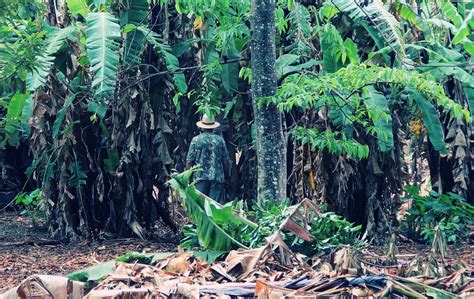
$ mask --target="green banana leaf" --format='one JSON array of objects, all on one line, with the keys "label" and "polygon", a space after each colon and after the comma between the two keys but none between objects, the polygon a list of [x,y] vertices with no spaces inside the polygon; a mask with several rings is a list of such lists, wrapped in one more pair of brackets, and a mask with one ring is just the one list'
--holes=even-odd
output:
[{"label": "green banana leaf", "polygon": [[409,89],[412,95],[415,102],[421,111],[422,113],[424,123],[428,131],[428,135],[429,139],[433,146],[435,150],[440,152],[442,155],[446,155],[447,151],[445,143],[445,137],[444,133],[443,128],[439,119],[438,113],[434,105],[423,95],[417,91],[413,89]]},{"label": "green banana leaf", "polygon": [[197,233],[199,242],[202,247],[208,249],[213,249],[217,251],[228,251],[234,248],[247,248],[224,230],[216,221],[213,217],[224,219],[230,219],[227,221],[239,221],[240,218],[229,212],[229,209],[216,206],[214,202],[207,197],[202,195],[196,190],[194,185],[189,183],[192,174],[194,170],[192,169],[179,174],[174,174],[169,182],[172,188],[178,192],[182,203],[187,213],[189,218],[196,226]]},{"label": "green banana leaf", "polygon": [[69,274],[65,276],[72,280],[87,283],[93,282],[95,283],[99,282],[114,271],[114,269],[116,262],[128,262],[126,263],[138,262],[146,264],[154,264],[156,260],[161,259],[165,259],[176,253],[171,252],[149,253],[150,254],[134,252],[131,252],[112,260],[84,269]]},{"label": "green banana leaf", "polygon": [[386,97],[382,94],[376,91],[374,87],[366,87],[363,92],[363,100],[366,107],[369,112],[369,116],[373,121],[376,129],[376,133],[379,147],[382,152],[388,152],[392,148],[394,144],[392,126],[392,119],[390,111]]},{"label": "green banana leaf", "polygon": [[117,73],[120,62],[119,52],[121,36],[121,31],[116,17],[109,13],[105,12],[100,12],[96,13],[90,13],[87,18],[87,28],[86,32],[87,40],[86,46],[88,55],[90,60],[91,68],[94,74],[94,79],[92,83],[95,93],[97,99],[109,96],[114,92],[116,81]]}]

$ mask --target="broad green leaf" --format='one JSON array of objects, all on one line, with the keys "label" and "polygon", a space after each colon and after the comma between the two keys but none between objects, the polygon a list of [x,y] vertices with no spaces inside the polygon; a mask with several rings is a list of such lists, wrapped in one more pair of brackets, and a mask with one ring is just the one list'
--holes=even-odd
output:
[{"label": "broad green leaf", "polygon": [[377,129],[376,133],[380,150],[383,152],[387,152],[391,150],[394,144],[392,119],[390,110],[388,106],[388,101],[384,95],[376,91],[374,87],[368,87],[363,89],[363,100],[366,107],[369,113],[369,117],[374,121],[374,124]]},{"label": "broad green leaf", "polygon": [[64,28],[49,27],[46,36],[46,46],[43,53],[37,56],[37,60],[40,66],[30,74],[27,76],[27,89],[32,92],[45,85],[51,68],[55,59],[54,55],[62,48],[66,40],[76,41],[78,38],[79,28],[72,25]]},{"label": "broad green leaf", "polygon": [[[232,63],[227,63],[221,64],[222,69],[221,70],[221,78],[223,86],[229,95],[233,93],[234,91],[238,90],[238,80],[239,66],[237,61]],[[227,46],[223,52],[224,60],[235,60],[239,58],[239,54],[235,46],[235,42],[232,38],[227,44]]]},{"label": "broad green leaf", "polygon": [[457,28],[457,31],[455,35],[452,40],[452,44],[454,45],[458,44],[462,41],[467,37],[469,36],[470,32],[470,27],[472,27],[473,26],[469,24],[474,22],[474,9],[472,9],[463,21],[461,25]]},{"label": "broad green leaf", "polygon": [[456,26],[449,22],[441,19],[427,19],[423,20],[428,24],[431,24],[444,29],[449,30],[452,32],[456,32]]},{"label": "broad green leaf", "polygon": [[88,111],[96,114],[101,119],[105,117],[107,109],[107,104],[102,100],[98,100],[96,101],[92,101],[88,103]]},{"label": "broad green leaf", "polygon": [[474,117],[474,87],[465,87],[464,90],[466,97],[468,101],[469,108],[471,116]]},{"label": "broad green leaf", "polygon": [[275,64],[275,68],[277,75],[278,76],[282,76],[284,73],[284,69],[290,65],[295,63],[295,62],[299,61],[300,57],[300,55],[292,54],[283,54],[276,59]]},{"label": "broad green leaf", "polygon": [[170,186],[179,193],[181,200],[190,220],[195,224],[200,245],[204,248],[209,249],[213,249],[219,251],[227,251],[236,247],[246,248],[246,246],[237,241],[231,236],[208,215],[205,210],[205,201],[196,191],[194,185],[189,185],[189,179],[192,172],[191,171],[187,171],[181,174],[175,174],[170,181]]},{"label": "broad green leaf", "polygon": [[424,20],[417,15],[408,5],[402,3],[396,2],[398,3],[394,3],[394,5],[398,10],[400,17],[401,17],[406,20],[410,23],[414,25],[417,29],[421,30],[426,34],[428,33],[429,29]]},{"label": "broad green leaf", "polygon": [[93,3],[98,10],[100,10],[102,5],[105,5],[110,4],[111,0],[93,0]]},{"label": "broad green leaf", "polygon": [[23,127],[24,133],[25,138],[29,135],[30,131],[30,127],[28,123],[31,116],[32,116],[33,110],[33,100],[30,94],[28,94],[28,96],[25,100],[21,115],[21,123]]},{"label": "broad green leaf", "polygon": [[474,76],[473,76],[461,68],[459,67],[451,66],[453,65],[448,63],[444,64],[442,63],[438,63],[434,66],[431,66],[428,64],[419,69],[431,70],[430,72],[438,79],[440,80],[442,76],[452,76],[456,79],[460,81],[464,86],[474,87]]},{"label": "broad green leaf", "polygon": [[327,22],[331,20],[338,12],[338,9],[333,5],[329,2],[324,2],[322,8],[319,10],[319,14],[320,18]]},{"label": "broad green leaf", "polygon": [[187,86],[185,75],[182,73],[177,73],[173,74],[173,81],[178,91],[179,92],[183,94],[187,92],[188,90],[188,84]]},{"label": "broad green leaf", "polygon": [[22,117],[22,112],[24,108],[26,101],[30,98],[29,94],[23,94],[17,91],[10,100],[7,111],[6,116],[4,129],[6,134],[7,140],[11,145],[17,145],[19,141],[19,136]]},{"label": "broad green leaf", "polygon": [[226,102],[226,105],[224,110],[223,117],[226,118],[228,117],[229,113],[233,107],[234,107],[237,102],[237,99],[235,98],[233,98],[232,101],[230,101]]},{"label": "broad green leaf", "polygon": [[[139,30],[132,30],[126,35],[124,50],[124,60],[126,68],[130,68],[141,63],[141,56],[145,46],[145,36],[143,32]],[[127,25],[124,26],[124,29],[131,30],[131,25],[135,27],[148,24],[149,9],[147,0],[129,0],[129,9],[121,13],[122,14],[121,19],[126,19]],[[136,73],[137,69],[135,68],[131,71]]]},{"label": "broad green leaf", "polygon": [[90,59],[91,69],[94,75],[92,86],[96,99],[107,98],[111,96],[115,89],[117,73],[119,65],[119,51],[121,36],[121,31],[116,17],[106,12],[100,12],[98,13],[90,13],[87,19],[87,31],[86,29],[87,42],[86,46],[88,55]]},{"label": "broad green leaf", "polygon": [[346,53],[348,58],[349,58],[350,63],[355,64],[359,64],[360,62],[360,58],[359,58],[357,46],[355,44],[351,39],[347,38],[344,42],[345,53]]},{"label": "broad green leaf", "polygon": [[346,13],[357,23],[364,26],[375,41],[382,37],[383,41],[383,47],[378,40],[378,45],[380,49],[387,45],[389,45],[393,50],[397,51],[398,57],[403,58],[404,54],[404,50],[401,32],[401,25],[394,16],[390,13],[381,0],[375,0],[369,1],[367,5],[362,6],[358,0],[331,0],[331,3],[335,5],[340,11]]},{"label": "broad green leaf", "polygon": [[152,264],[159,259],[164,259],[169,257],[175,253],[170,252],[150,253],[149,254],[143,253],[137,253],[131,252],[112,260],[84,269],[77,271],[65,276],[68,278],[75,281],[86,282],[94,282],[98,283],[99,282],[114,271],[116,267],[116,262],[127,262],[131,263],[138,260],[142,261],[146,259],[146,260],[150,260]]},{"label": "broad green leaf", "polygon": [[474,58],[474,42],[468,39],[464,39],[466,40],[463,40],[462,44],[467,53],[472,57],[470,58]]},{"label": "broad green leaf", "polygon": [[446,15],[454,24],[455,26],[459,28],[461,25],[463,21],[456,8],[452,3],[450,0],[448,0],[442,5],[441,9]]},{"label": "broad green leaf", "polygon": [[446,155],[447,153],[445,142],[445,137],[442,125],[441,125],[437,111],[433,104],[428,100],[426,99],[424,95],[413,89],[409,89],[410,92],[415,102],[422,113],[424,123],[428,131],[428,135],[429,139],[435,150],[440,152],[442,155]]},{"label": "broad green leaf", "polygon": [[320,65],[322,62],[317,60],[311,59],[310,60],[304,63],[297,65],[291,65],[285,68],[284,67],[284,71],[283,75],[285,75],[291,72],[297,72],[306,69],[308,69],[316,65]]},{"label": "broad green leaf", "polygon": [[289,44],[286,48],[286,52],[294,54],[303,55],[309,55],[312,50],[312,46],[310,40],[312,35],[313,29],[311,22],[311,16],[307,8],[303,5],[295,1],[295,5],[294,9],[291,9],[286,19],[287,19],[290,25],[287,33],[289,37],[290,36],[294,36],[293,42]]},{"label": "broad green leaf", "polygon": [[81,15],[83,18],[87,18],[89,12],[89,8],[86,0],[66,0],[67,6],[73,16]]},{"label": "broad green leaf", "polygon": [[117,149],[109,149],[108,148],[107,153],[108,158],[103,160],[105,170],[109,172],[110,173],[114,173],[116,170],[119,164],[120,160],[119,155]]},{"label": "broad green leaf", "polygon": [[291,54],[284,54],[279,57],[276,61],[275,65],[276,71],[277,76],[280,77],[284,76],[289,73],[294,72],[301,71],[301,70],[310,68],[315,65],[321,64],[321,62],[316,60],[312,59],[304,63],[295,65],[295,63],[299,61],[300,57],[299,55]]},{"label": "broad green leaf", "polygon": [[464,62],[465,60],[465,56],[457,50],[452,48],[449,48],[438,43],[437,42],[435,47],[432,48],[441,56],[436,56],[436,59],[438,59],[442,61],[450,63],[450,62],[455,61]]},{"label": "broad green leaf", "polygon": [[342,38],[340,34],[336,28],[331,24],[325,26],[323,31],[321,33],[321,49],[323,57],[323,69],[325,72],[332,73],[343,67],[344,65],[337,57],[335,54],[335,50],[340,49],[342,45]]}]

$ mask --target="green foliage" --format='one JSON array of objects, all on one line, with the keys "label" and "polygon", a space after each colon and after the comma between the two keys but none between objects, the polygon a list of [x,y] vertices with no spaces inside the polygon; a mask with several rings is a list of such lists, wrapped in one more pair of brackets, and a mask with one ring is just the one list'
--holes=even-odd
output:
[{"label": "green foliage", "polygon": [[308,144],[311,145],[312,149],[317,149],[321,151],[326,150],[332,155],[340,155],[345,154],[348,158],[355,159],[360,159],[367,158],[369,154],[369,146],[361,144],[352,139],[348,139],[342,132],[327,130],[319,133],[317,129],[310,129],[299,127],[292,130],[292,134],[294,138],[301,141],[302,145]]},{"label": "green foliage", "polygon": [[88,28],[86,30],[87,42],[86,46],[94,78],[92,85],[96,99],[98,100],[110,97],[114,91],[116,83],[117,73],[119,66],[119,51],[121,36],[121,31],[116,17],[109,13],[105,12],[99,12],[97,13],[90,13],[87,18],[87,24]]},{"label": "green foliage", "polygon": [[[134,31],[128,32],[125,41],[123,58],[126,69],[137,65],[142,61],[141,56],[145,46],[145,33],[139,30],[132,30]],[[148,23],[148,0],[130,0],[128,3],[128,8],[121,13],[121,21],[128,25],[132,25],[137,27]]]},{"label": "green foliage", "polygon": [[86,0],[66,0],[67,6],[73,16],[81,15],[83,18],[87,18],[89,12],[89,8]]},{"label": "green foliage", "polygon": [[[343,61],[342,57],[346,57],[347,55],[343,48],[344,43],[342,38],[339,32],[335,26],[331,24],[326,24],[321,31],[321,40],[320,40],[323,57],[323,70],[328,73],[332,73],[337,71],[345,65],[346,59]],[[344,56],[341,55],[344,54]]]},{"label": "green foliage", "polygon": [[247,227],[241,231],[242,239],[248,244],[250,248],[255,248],[264,245],[265,239],[274,233],[279,228],[281,224],[288,216],[288,208],[291,204],[287,199],[281,202],[273,201],[256,201],[253,206],[251,211],[246,212],[249,218],[254,219],[258,225],[257,227]]},{"label": "green foliage", "polygon": [[[297,72],[312,68],[312,67],[321,63],[322,62],[312,59],[311,59],[304,63],[300,63],[301,57],[300,55],[292,54],[283,54],[276,59],[275,65],[276,73],[277,77],[282,77],[288,75],[288,74]],[[241,76],[245,81],[247,74],[243,70]]]},{"label": "green foliage", "polygon": [[211,92],[206,93],[208,94],[201,94],[194,102],[194,103],[197,107],[197,109],[196,113],[203,115],[205,114],[209,116],[213,116],[217,115],[220,111],[220,107],[217,105],[220,103],[216,103],[216,100]]},{"label": "green foliage", "polygon": [[[252,117],[245,112],[252,72],[249,64],[251,1],[219,0],[159,0],[152,11],[148,0],[111,1],[107,0],[66,0],[71,18],[61,18],[67,12],[58,7],[60,28],[45,25],[46,21],[54,22],[54,16],[45,18],[47,6],[43,1],[5,0],[0,11],[0,66],[2,115],[1,120],[2,145],[16,145],[28,132],[28,119],[32,113],[36,93],[39,89],[51,98],[51,106],[44,118],[46,129],[37,140],[47,140],[48,145],[35,146],[35,150],[44,150],[29,169],[43,169],[40,175],[45,181],[55,177],[64,154],[70,154],[66,168],[68,189],[80,201],[82,194],[101,193],[100,185],[107,185],[125,158],[120,147],[110,147],[121,112],[105,119],[108,106],[117,103],[119,111],[122,92],[143,84],[156,91],[149,95],[155,114],[135,110],[145,122],[164,132],[174,134],[175,128],[159,128],[163,123],[178,124],[195,112],[229,116],[238,150],[249,148],[252,136]],[[316,150],[353,159],[363,159],[378,151],[387,152],[400,147],[407,120],[422,119],[430,142],[442,154],[448,153],[444,133],[449,120],[439,121],[447,115],[469,123],[473,111],[464,110],[467,106],[474,107],[474,80],[469,60],[474,54],[472,5],[444,0],[440,3],[425,1],[414,10],[411,5],[395,1],[387,8],[384,1],[296,1],[278,0],[276,4],[277,50],[276,74],[282,82],[278,97],[268,98],[295,119],[293,137]],[[219,220],[231,210],[243,211],[238,203],[213,210],[213,204],[196,199],[197,206],[190,202],[189,207],[203,228],[192,231],[187,235],[204,237],[206,230],[223,232],[245,246],[263,238],[247,238],[238,231],[267,235],[269,227],[277,226],[286,211],[284,207],[255,207],[255,212],[273,222],[260,227],[261,231],[237,221],[228,223]],[[181,140],[166,146],[165,137],[157,135],[152,147],[183,149]],[[68,134],[80,119],[81,133],[92,133],[84,140]],[[84,103],[96,114],[91,117],[93,124],[86,129]],[[317,120],[307,128],[297,127],[309,115],[317,115]],[[99,170],[105,170],[90,189],[86,184]],[[142,56],[146,44],[151,45],[157,55]],[[191,130],[183,129],[178,135],[186,139]],[[84,142],[88,151],[74,155]],[[243,157],[243,166],[251,165],[251,158]],[[168,157],[157,157],[160,162],[173,160]],[[168,109],[174,105],[177,119]],[[127,141],[143,142],[141,137]],[[374,155],[383,161],[386,155]],[[98,145],[93,151],[89,144]],[[155,172],[162,178],[167,174]]]},{"label": "green foliage", "polygon": [[314,239],[311,243],[313,250],[319,252],[343,245],[349,245],[358,247],[363,245],[363,243],[358,237],[362,228],[361,224],[356,226],[339,215],[332,212],[321,213],[321,215],[312,221],[310,231]]},{"label": "green foliage", "polygon": [[390,46],[390,48],[398,54],[399,58],[403,58],[404,54],[404,50],[401,33],[401,25],[397,20],[385,7],[381,0],[377,0],[369,1],[367,5],[365,5],[356,0],[330,0],[340,11],[348,14],[353,20],[355,22],[363,26],[375,41],[379,48],[383,48],[385,46]]},{"label": "green foliage", "polygon": [[136,262],[146,264],[156,264],[156,261],[160,259],[164,259],[169,257],[174,254],[169,252],[151,253],[147,253],[129,252],[124,255],[103,263],[84,269],[66,275],[66,277],[72,280],[77,281],[84,282],[86,285],[86,287],[92,287],[100,282],[109,275],[115,271],[117,261],[118,262],[132,263]]},{"label": "green foliage", "polygon": [[404,189],[407,193],[405,200],[411,200],[411,204],[405,216],[402,228],[410,237],[415,238],[423,237],[427,242],[432,242],[437,224],[446,237],[448,242],[453,243],[457,242],[469,233],[469,227],[474,224],[474,206],[467,203],[465,199],[454,193],[441,194],[429,190],[429,194],[425,196],[420,195],[420,188],[416,186],[408,186]]},{"label": "green foliage", "polygon": [[213,264],[214,262],[228,252],[224,251],[200,251],[194,250],[193,253],[194,256],[204,261],[208,262],[208,264]]},{"label": "green foliage", "polygon": [[[428,74],[421,74],[415,71],[351,64],[333,73],[322,75],[309,73],[289,76],[279,89],[277,97],[265,99],[274,103],[281,111],[290,111],[295,108],[311,109],[318,110],[326,107],[329,108],[329,118],[335,129],[322,135],[318,130],[310,130],[298,129],[295,136],[305,142],[314,143],[313,148],[324,149],[331,147],[330,151],[335,154],[348,153],[354,157],[365,157],[369,154],[357,142],[352,140],[351,132],[354,127],[363,128],[367,134],[376,138],[382,151],[389,151],[394,145],[391,116],[391,107],[396,104],[404,105],[422,112],[425,125],[428,129],[429,138],[435,149],[445,155],[444,134],[435,107],[442,108],[455,118],[463,117],[470,122],[470,112],[447,97],[442,87]],[[342,141],[338,146],[336,137]],[[388,96],[383,95],[389,91]]]},{"label": "green foliage", "polygon": [[24,85],[28,75],[42,64],[36,57],[43,45],[43,39],[46,31],[38,30],[37,23],[30,19],[21,20],[19,19],[2,19],[0,22],[0,37],[3,45],[0,49],[0,77],[2,80],[2,89],[10,90],[13,94],[16,91],[23,91]]},{"label": "green foliage", "polygon": [[376,89],[372,86],[363,89],[362,97],[364,104],[367,108],[367,113],[369,118],[373,121],[374,125],[373,129],[377,138],[380,150],[383,152],[388,152],[393,148],[394,144],[393,133],[392,129],[393,127],[391,114],[386,97],[382,94],[375,90]]},{"label": "green foliage", "polygon": [[[181,246],[185,248],[199,246],[204,249],[212,249],[217,250],[209,258],[214,258],[219,255],[221,251],[227,251],[238,245],[242,248],[255,248],[261,246],[265,243],[265,239],[276,231],[293,211],[293,207],[288,200],[280,202],[272,201],[254,203],[253,210],[243,209],[242,202],[233,202],[220,206],[211,199],[197,194],[193,185],[189,185],[189,177],[195,168],[179,174],[174,174],[170,184],[179,194],[190,219],[193,224],[185,227],[183,232],[185,237]],[[285,242],[297,249],[315,252],[344,244],[356,245],[361,243],[357,238],[357,234],[362,226],[355,226],[334,213],[324,213],[314,219],[310,220],[310,231],[314,238],[313,242],[305,242],[290,232],[282,232]],[[255,223],[249,220],[253,219]]]},{"label": "green foliage", "polygon": [[20,193],[15,200],[15,204],[23,206],[26,209],[21,213],[26,215],[32,222],[33,226],[37,226],[37,219],[44,217],[44,213],[41,209],[41,204],[44,199],[42,193],[40,189],[36,189],[28,193],[26,192]]},{"label": "green foliage", "polygon": [[135,31],[140,31],[145,37],[149,44],[151,44],[156,52],[161,56],[167,67],[170,72],[171,70],[174,83],[178,92],[182,94],[186,93],[188,90],[188,88],[184,74],[178,71],[179,67],[179,62],[178,58],[174,55],[171,47],[163,43],[156,33],[151,31],[147,28],[142,26],[138,26]]},{"label": "green foliage", "polygon": [[413,90],[411,93],[422,113],[424,122],[428,130],[428,135],[431,142],[435,150],[439,151],[442,154],[447,154],[446,146],[444,140],[445,138],[443,129],[440,122],[439,117],[435,108],[423,95]]},{"label": "green foliage", "polygon": [[286,49],[289,53],[301,55],[309,54],[314,48],[310,41],[312,36],[313,29],[311,23],[311,19],[310,14],[307,8],[303,5],[295,1],[294,6],[290,11],[288,18],[290,26],[289,25],[288,35],[293,37],[293,41]]},{"label": "green foliage", "polygon": [[28,107],[28,102],[32,100],[29,94],[23,94],[17,91],[13,96],[10,101],[7,107],[7,114],[3,124],[3,128],[5,135],[5,137],[0,144],[0,148],[5,147],[7,141],[11,145],[15,146],[19,143],[20,133],[25,130],[21,125],[27,122],[28,115],[24,113],[25,107]]},{"label": "green foliage", "polygon": [[[326,250],[343,245],[349,245],[358,246],[362,245],[362,241],[359,240],[358,235],[363,226],[354,225],[340,216],[332,212],[326,212],[320,214],[309,222],[309,231],[314,239],[310,241],[305,241],[290,233],[282,231],[283,237],[286,243],[296,251],[311,255],[323,252]],[[262,246],[265,242],[266,238],[271,235],[277,230],[292,211],[289,200],[281,202],[270,201],[265,203],[257,202],[253,207],[252,211],[245,212],[258,223],[258,227],[241,231],[244,240],[249,243],[251,248]],[[322,205],[321,209],[324,210],[326,207]]]},{"label": "green foliage", "polygon": [[27,79],[27,89],[32,92],[45,85],[51,68],[53,65],[55,57],[54,55],[62,48],[67,40],[78,41],[79,35],[79,31],[78,27],[72,25],[64,28],[49,27],[46,34],[46,39],[44,43],[44,48],[41,54],[36,57],[36,58],[38,64],[34,71],[30,72]]},{"label": "green foliage", "polygon": [[56,118],[53,124],[52,132],[53,138],[57,138],[59,134],[59,131],[63,122],[65,115],[76,95],[72,95],[65,101],[64,105],[58,112],[56,116]]},{"label": "green foliage", "polygon": [[228,224],[243,222],[238,218],[233,216],[232,207],[226,206],[221,208],[207,198],[199,195],[196,191],[194,185],[189,185],[190,176],[195,169],[179,174],[174,174],[170,182],[171,187],[178,192],[189,218],[195,225],[197,238],[201,247],[208,249],[213,249],[219,251],[228,251],[237,246],[241,248],[247,248],[231,235],[225,231],[224,227]]}]

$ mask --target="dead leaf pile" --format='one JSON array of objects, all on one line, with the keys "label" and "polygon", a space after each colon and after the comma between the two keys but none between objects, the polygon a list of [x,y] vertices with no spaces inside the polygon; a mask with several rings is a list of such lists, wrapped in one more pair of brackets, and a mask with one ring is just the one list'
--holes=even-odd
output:
[{"label": "dead leaf pile", "polygon": [[[360,252],[353,247],[343,246],[333,254],[332,258],[324,260],[320,259],[313,260],[292,251],[283,240],[282,231],[288,231],[305,240],[311,240],[312,236],[307,229],[308,225],[307,220],[318,214],[317,208],[308,200],[303,200],[300,204],[296,205],[287,218],[275,232],[267,238],[264,246],[253,249],[242,249],[231,251],[224,260],[216,262],[210,265],[189,252],[181,252],[171,257],[157,261],[156,266],[121,263],[117,265],[117,270],[88,294],[86,298],[117,298],[123,296],[132,296],[136,298],[150,298],[176,296],[195,298],[255,297],[264,298],[291,297],[317,297],[343,295],[362,297],[395,297],[426,298],[426,296],[451,298],[458,294],[464,296],[474,296],[474,281],[472,277],[474,270],[469,264],[460,262],[454,266],[447,266],[443,244],[434,241],[431,253],[428,257],[420,257],[416,255],[398,255],[396,247],[391,249],[392,253],[384,257],[366,251]],[[386,264],[396,262],[395,266]]]},{"label": "dead leaf pile", "polygon": [[[263,298],[292,297],[317,297],[341,295],[350,295],[360,297],[396,297],[424,298],[431,296],[437,298],[452,298],[457,294],[466,298],[474,295],[473,268],[460,268],[447,276],[435,279],[421,275],[406,277],[399,276],[404,270],[394,271],[390,268],[381,268],[365,264],[356,258],[357,253],[350,247],[341,248],[330,263],[318,260],[309,265],[295,255],[291,256],[286,264],[282,263],[278,241],[272,245],[250,250],[239,250],[230,252],[225,260],[210,265],[196,257],[191,253],[180,253],[167,259],[159,260],[156,266],[137,264],[118,263],[115,272],[87,294],[85,298],[122,298],[122,296],[132,296],[136,298],[155,298],[175,296],[194,298],[258,297]],[[288,249],[282,247],[283,253]]]}]

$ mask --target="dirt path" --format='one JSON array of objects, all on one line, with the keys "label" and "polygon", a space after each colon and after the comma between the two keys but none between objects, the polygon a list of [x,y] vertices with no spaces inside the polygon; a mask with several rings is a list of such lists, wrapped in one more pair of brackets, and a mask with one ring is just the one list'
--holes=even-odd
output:
[{"label": "dirt path", "polygon": [[34,274],[55,274],[63,275],[101,263],[122,255],[130,251],[147,252],[157,252],[172,251],[176,249],[176,243],[179,238],[170,232],[160,232],[160,236],[169,235],[166,242],[161,241],[143,241],[136,239],[124,239],[103,241],[99,243],[91,243],[85,242],[74,244],[51,244],[46,231],[32,228],[30,222],[26,217],[19,216],[13,212],[2,212],[0,218],[0,294],[12,287],[28,276]]}]

